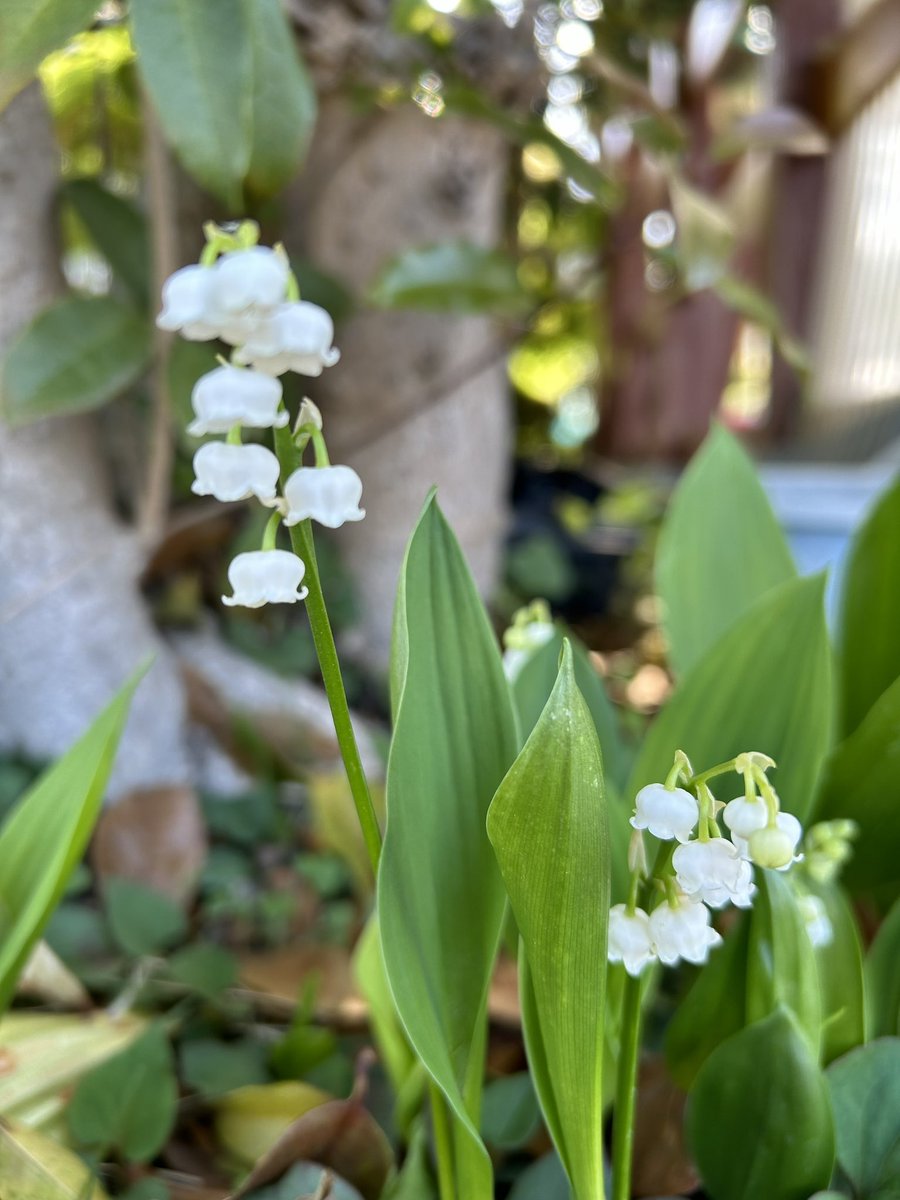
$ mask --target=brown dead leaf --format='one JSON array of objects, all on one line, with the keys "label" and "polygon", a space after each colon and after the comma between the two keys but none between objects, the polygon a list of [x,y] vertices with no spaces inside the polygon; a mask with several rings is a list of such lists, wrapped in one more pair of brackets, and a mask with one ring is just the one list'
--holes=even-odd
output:
[{"label": "brown dead leaf", "polygon": [[355,1027],[365,1019],[366,1007],[355,985],[349,952],[338,945],[290,945],[268,952],[245,955],[240,958],[240,976],[242,985],[274,1002],[273,1008],[289,1013],[293,1012],[302,987],[315,976],[318,980],[315,999],[315,1016],[320,1021]]},{"label": "brown dead leaf", "polygon": [[349,1099],[330,1101],[310,1110],[290,1126],[270,1150],[257,1164],[231,1200],[239,1200],[253,1190],[279,1178],[296,1162],[314,1162],[332,1170],[360,1192],[364,1200],[379,1200],[394,1163],[393,1151],[384,1132],[362,1103],[366,1084],[365,1073],[372,1060],[369,1055],[363,1055],[353,1091]]},{"label": "brown dead leaf", "polygon": [[39,941],[34,947],[16,986],[17,994],[37,999],[49,1004],[70,1009],[89,1009],[91,1004],[90,997],[81,983],[44,941]]},{"label": "brown dead leaf", "polygon": [[205,860],[207,847],[206,831],[198,799],[194,791],[185,787],[173,786],[134,791],[102,814],[95,833],[92,848],[92,862],[102,882],[109,877],[122,877],[137,881],[162,892],[178,903],[186,904],[192,896]]},{"label": "brown dead leaf", "polygon": [[519,999],[517,966],[513,959],[501,955],[497,963],[489,992],[488,1010],[490,1019],[496,1024],[518,1029],[521,1025],[521,1013]]},{"label": "brown dead leaf", "polygon": [[634,1197],[682,1196],[692,1194],[701,1181],[687,1153],[684,1137],[684,1115],[686,1094],[676,1087],[667,1072],[662,1056],[649,1056],[641,1061],[638,1082],[638,1091],[635,1126],[632,1188]]}]

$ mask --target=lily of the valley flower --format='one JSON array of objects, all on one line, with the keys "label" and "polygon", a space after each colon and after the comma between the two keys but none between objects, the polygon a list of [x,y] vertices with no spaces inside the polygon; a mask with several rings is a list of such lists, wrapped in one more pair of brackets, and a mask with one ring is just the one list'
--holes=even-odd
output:
[{"label": "lily of the valley flower", "polygon": [[284,517],[284,524],[290,526],[310,518],[329,528],[338,528],[346,522],[354,522],[364,519],[365,511],[359,507],[362,491],[362,483],[357,473],[347,465],[315,467],[301,467],[295,470],[287,480],[283,489],[288,509]]},{"label": "lily of the valley flower", "polygon": [[711,948],[722,941],[721,935],[710,926],[710,911],[704,904],[686,896],[681,896],[673,904],[666,900],[651,913],[649,919],[651,935],[657,956],[665,965],[673,965],[682,960],[697,964],[706,962]]},{"label": "lily of the valley flower", "polygon": [[334,328],[332,318],[325,310],[310,302],[296,301],[280,305],[273,314],[260,323],[251,336],[235,351],[235,361],[252,365],[259,371],[276,377],[290,370],[308,376],[319,376],[325,367],[334,365],[341,355],[333,345]]},{"label": "lily of the valley flower", "polygon": [[193,465],[196,477],[191,490],[198,495],[211,495],[223,502],[235,501],[254,496],[264,502],[271,502],[275,496],[279,472],[278,459],[268,448],[253,444],[231,444],[220,442],[211,442],[200,447],[194,456]]},{"label": "lily of the valley flower", "polygon": [[176,271],[167,279],[162,288],[163,307],[156,321],[159,328],[170,331],[180,331],[185,339],[200,341],[209,340],[218,336],[218,323],[211,321],[211,305],[213,268],[199,265],[190,265]]},{"label": "lily of the valley flower", "polygon": [[722,819],[731,832],[745,839],[749,838],[753,832],[764,827],[768,820],[768,809],[765,801],[760,796],[752,799],[742,796],[729,802],[722,813]]},{"label": "lily of the valley flower", "polygon": [[645,911],[639,908],[629,914],[624,904],[618,904],[611,907],[609,914],[608,937],[608,960],[613,963],[622,962],[627,973],[635,977],[640,975],[645,966],[654,960],[655,955],[649,917]]},{"label": "lily of the valley flower", "polygon": [[222,596],[224,605],[257,608],[269,603],[293,603],[305,599],[309,589],[300,587],[305,571],[305,563],[294,554],[284,550],[273,549],[253,551],[238,554],[228,567],[228,578],[233,590],[233,596]]},{"label": "lily of the valley flower", "polygon": [[811,894],[804,894],[797,897],[798,906],[808,935],[813,946],[817,948],[829,945],[833,940],[834,930],[823,901],[818,896]]},{"label": "lily of the valley flower", "polygon": [[737,907],[746,908],[751,907],[754,890],[751,864],[741,857],[736,846],[725,838],[716,837],[705,841],[697,840],[680,845],[675,849],[672,860],[678,885],[686,894],[704,902],[714,908],[720,908],[730,901]]},{"label": "lily of the valley flower", "polygon": [[290,269],[286,258],[271,248],[258,245],[225,253],[215,262],[213,285],[217,307],[230,316],[251,313],[260,319],[269,316],[284,300],[287,291]]},{"label": "lily of the valley flower", "polygon": [[204,375],[195,384],[192,394],[192,404],[197,418],[188,427],[188,432],[194,436],[227,432],[236,425],[258,428],[274,427],[279,429],[288,423],[288,413],[278,411],[282,396],[282,386],[278,380],[253,370],[223,365]]},{"label": "lily of the valley flower", "polygon": [[699,817],[699,807],[696,798],[683,788],[667,788],[662,782],[645,786],[638,792],[635,802],[635,813],[630,822],[635,829],[647,829],[653,835],[661,840],[676,840],[683,843],[688,841]]},{"label": "lily of the valley flower", "polygon": [[767,813],[765,821],[754,828],[745,836],[732,830],[732,840],[742,858],[764,867],[787,870],[793,862],[798,860],[795,852],[802,836],[802,826],[793,814],[783,811],[776,813],[774,826],[769,826]]}]

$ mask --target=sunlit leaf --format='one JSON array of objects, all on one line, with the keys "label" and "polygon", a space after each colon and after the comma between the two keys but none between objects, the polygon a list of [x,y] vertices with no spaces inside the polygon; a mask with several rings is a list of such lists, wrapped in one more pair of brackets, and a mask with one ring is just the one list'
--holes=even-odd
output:
[{"label": "sunlit leaf", "polygon": [[834,1158],[834,1123],[825,1080],[790,1012],[783,1007],[722,1043],[705,1062],[691,1091],[687,1117],[687,1131],[692,1151],[706,1188],[713,1200],[801,1200],[829,1184]]},{"label": "sunlit leaf", "polygon": [[[830,739],[832,710],[830,650],[825,626],[822,577],[795,579],[770,591],[739,619],[689,671],[646,736],[626,793],[633,796],[642,785],[664,779],[677,749],[685,750],[698,770],[747,750],[758,750],[773,757],[779,765],[773,777],[785,808],[804,820],[812,807],[816,778]],[[733,798],[726,781],[718,797],[726,801]]]},{"label": "sunlit leaf", "polygon": [[107,1195],[81,1158],[55,1140],[35,1130],[12,1124],[4,1119],[0,1119],[0,1195],[11,1200],[107,1200]]},{"label": "sunlit leaf", "polygon": [[90,24],[97,6],[96,0],[6,0],[0,8],[0,110],[33,78],[38,65],[45,56],[62,45]]},{"label": "sunlit leaf", "polygon": [[433,311],[466,313],[493,312],[521,312],[528,302],[518,282],[515,262],[504,253],[461,241],[453,241],[403,252],[383,268],[370,293],[371,302],[380,308],[399,309],[408,308]]},{"label": "sunlit leaf", "polygon": [[771,588],[795,577],[796,573],[788,547],[753,465],[735,437],[716,425],[683,475],[673,495],[662,527],[656,558],[656,583],[664,605],[664,621],[673,665],[681,675],[691,668],[727,629]]},{"label": "sunlit leaf", "polygon": [[0,394],[4,418],[12,424],[22,424],[55,415],[66,415],[95,408],[120,394],[140,376],[150,357],[150,330],[148,322],[127,306],[109,297],[67,297],[40,313],[12,343],[3,361]]},{"label": "sunlit leaf", "polygon": [[523,985],[523,1017],[533,1079],[551,1132],[579,1200],[603,1197],[602,1078],[610,856],[601,756],[593,719],[576,685],[572,649],[567,642],[557,682],[539,722],[495,795],[488,814],[488,831],[498,859],[520,933],[527,978]]},{"label": "sunlit leaf", "polygon": [[60,898],[71,873],[80,860],[102,804],[107,781],[134,690],[143,674],[143,669],[132,677],[76,744],[27,791],[0,830],[0,1011],[8,1005],[18,974]]},{"label": "sunlit leaf", "polygon": [[433,498],[429,499],[407,549],[398,597],[392,675],[395,718],[387,781],[387,830],[378,883],[378,910],[385,965],[397,1009],[415,1050],[445,1095],[455,1115],[458,1187],[471,1200],[485,1200],[492,1195],[490,1165],[478,1134],[488,990],[505,908],[504,888],[485,829],[485,817],[491,797],[516,755],[518,740],[512,702],[493,631],[455,539]]}]

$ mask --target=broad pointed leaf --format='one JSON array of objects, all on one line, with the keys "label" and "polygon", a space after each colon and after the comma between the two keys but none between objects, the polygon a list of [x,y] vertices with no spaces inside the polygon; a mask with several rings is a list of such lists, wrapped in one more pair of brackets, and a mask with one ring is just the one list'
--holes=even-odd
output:
[{"label": "broad pointed leaf", "polygon": [[516,755],[518,739],[512,701],[493,631],[454,537],[433,497],[428,501],[407,549],[399,591],[394,653],[395,721],[387,774],[387,829],[378,882],[378,910],[385,966],[397,1008],[414,1048],[448,1100],[458,1122],[458,1187],[472,1200],[486,1200],[491,1194],[491,1168],[478,1134],[488,988],[504,915],[505,892],[484,825],[491,797]]},{"label": "broad pointed leaf", "polygon": [[579,1200],[603,1200],[602,1079],[610,857],[601,753],[591,714],[577,687],[571,645],[565,643],[559,677],[542,716],[494,798],[488,816],[488,829],[521,935],[522,957],[527,965],[523,994],[523,1016],[535,1085],[558,1149]]},{"label": "broad pointed leaf", "polygon": [[669,639],[671,660],[679,674],[685,673],[707,652],[720,636],[766,592],[796,575],[789,549],[752,463],[736,439],[721,426],[715,426],[679,481],[663,524],[656,560],[656,583],[664,605],[664,624]]},{"label": "broad pointed leaf", "polygon": [[34,77],[38,65],[46,55],[64,45],[69,39],[89,26],[97,7],[96,0],[5,0],[0,9],[0,109]]},{"label": "broad pointed leaf", "polygon": [[861,1200],[894,1200],[900,1193],[900,1038],[883,1038],[855,1050],[832,1064],[827,1074],[835,1115],[838,1163],[854,1187],[853,1195]]},{"label": "broad pointed leaf", "polygon": [[[758,750],[771,756],[779,765],[773,777],[785,808],[803,821],[810,812],[820,763],[829,745],[832,721],[830,656],[823,607],[823,578],[795,579],[772,590],[726,632],[689,672],[647,734],[626,793],[633,796],[641,786],[664,778],[679,747],[687,753],[698,770],[747,750]],[[734,797],[722,791],[720,798],[727,801]]]},{"label": "broad pointed leaf", "polygon": [[0,831],[0,1011],[8,1005],[19,972],[63,893],[70,874],[82,856],[102,803],[108,777],[134,690],[143,674],[143,669],[132,677],[76,744],[58,762],[46,771],[22,798]]}]

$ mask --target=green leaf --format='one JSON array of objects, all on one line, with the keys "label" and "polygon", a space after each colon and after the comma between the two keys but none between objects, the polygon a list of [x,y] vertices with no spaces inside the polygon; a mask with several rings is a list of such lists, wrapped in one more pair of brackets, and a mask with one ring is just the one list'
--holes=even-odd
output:
[{"label": "green leaf", "polygon": [[489,1083],[484,1092],[481,1126],[482,1136],[487,1143],[501,1149],[509,1150],[519,1148],[531,1140],[541,1128],[541,1112],[530,1075],[527,1070],[499,1078]]},{"label": "green leaf", "polygon": [[571,1192],[565,1171],[557,1154],[549,1153],[530,1166],[519,1176],[510,1194],[509,1200],[570,1200]]},{"label": "green leaf", "polygon": [[420,1121],[412,1136],[406,1158],[398,1175],[388,1186],[383,1200],[435,1200],[435,1190],[429,1166],[428,1146],[424,1127]]},{"label": "green leaf", "polygon": [[851,735],[837,746],[827,760],[820,786],[816,812],[817,819],[852,818],[859,826],[859,835],[853,846],[853,854],[844,870],[843,880],[851,890],[863,890],[900,881],[900,806],[897,802],[897,781],[900,770],[900,681],[898,677],[877,700]]},{"label": "green leaf", "polygon": [[183,939],[186,933],[186,922],[181,908],[167,896],[144,884],[125,878],[109,878],[104,885],[104,895],[108,922],[115,941],[126,954],[136,957],[161,953]]},{"label": "green leaf", "polygon": [[129,201],[109,191],[93,179],[79,179],[62,183],[60,197],[72,207],[98,249],[106,259],[115,274],[127,288],[137,305],[143,309],[148,307],[150,286],[150,248],[147,224],[143,214]]},{"label": "green leaf", "polygon": [[861,939],[856,919],[844,891],[835,884],[816,884],[807,879],[804,885],[823,902],[832,930],[831,942],[814,949],[822,1007],[822,1058],[826,1064],[867,1040],[866,994]]},{"label": "green leaf", "polygon": [[579,1200],[601,1200],[603,1193],[602,1080],[610,853],[600,748],[591,715],[576,685],[572,648],[566,642],[558,679],[542,716],[496,794],[488,814],[488,829],[520,932],[530,1000],[522,1007],[528,1051],[540,1045],[537,1060],[531,1056],[532,1075],[554,1140]]},{"label": "green leaf", "polygon": [[150,359],[150,325],[131,309],[111,297],[67,297],[40,313],[12,343],[3,361],[0,391],[4,418],[15,426],[53,415],[66,415],[93,409],[116,397],[138,378]]},{"label": "green leaf", "polygon": [[735,437],[716,425],[683,475],[673,495],[661,531],[656,560],[656,584],[664,605],[664,624],[670,645],[670,657],[677,672],[682,675],[695,665],[729,627],[769,590],[797,576],[788,546],[751,461]]},{"label": "green leaf", "polygon": [[[774,777],[784,807],[803,821],[810,812],[819,768],[830,741],[832,708],[830,655],[823,609],[824,577],[795,579],[769,592],[733,625],[689,672],[647,734],[626,793],[633,796],[645,784],[664,779],[677,749],[685,750],[698,770],[748,750],[758,750],[773,757],[779,765]],[[722,793],[721,799],[728,801],[734,796]]]},{"label": "green leaf", "polygon": [[316,117],[316,95],[309,75],[298,54],[295,35],[288,23],[281,0],[243,0],[252,52],[252,113],[251,152],[245,185],[255,199],[272,197],[294,177],[306,155]]},{"label": "green leaf", "polygon": [[900,1035],[900,899],[894,904],[881,926],[869,950],[865,965],[866,991],[871,1036],[876,1037]]},{"label": "green leaf", "polygon": [[676,251],[685,285],[690,292],[711,287],[724,275],[735,244],[734,224],[725,209],[712,197],[689,186],[681,179],[674,177],[670,183],[671,202],[678,229]]},{"label": "green leaf", "polygon": [[354,953],[353,968],[356,981],[369,1006],[369,1017],[381,1060],[390,1080],[395,1093],[399,1095],[404,1089],[416,1066],[416,1059],[399,1019],[385,971],[377,919],[374,915],[369,920],[359,939]]},{"label": "green leaf", "polygon": [[41,60],[90,25],[97,7],[96,0],[6,0],[0,8],[0,109],[4,108],[16,93],[32,79]]},{"label": "green leaf", "polygon": [[145,1162],[154,1157],[166,1142],[175,1120],[178,1095],[171,1050],[164,1028],[158,1024],[122,1052],[104,1063],[79,1081],[67,1110],[70,1131],[76,1142],[83,1148],[101,1157],[114,1150],[129,1162]]},{"label": "green leaf", "polygon": [[436,312],[475,313],[488,312],[519,313],[529,304],[518,282],[515,261],[505,254],[461,241],[455,241],[405,251],[388,263],[380,273],[370,293],[370,301],[379,308],[394,309],[409,308]]},{"label": "green leaf", "polygon": [[[576,684],[590,711],[601,746],[605,779],[614,783],[619,790],[625,784],[632,757],[630,749],[625,742],[615,709],[597,672],[593,667],[582,644],[574,638],[572,642]],[[558,627],[553,637],[531,654],[515,678],[512,688],[523,737],[527,737],[536,725],[556,682],[564,637],[570,636]]]},{"label": "green leaf", "polygon": [[209,943],[200,943],[187,947],[167,959],[168,975],[175,981],[209,999],[215,999],[237,983],[238,965],[234,956],[220,947]]},{"label": "green leaf", "polygon": [[755,873],[758,890],[749,918],[749,935],[746,990],[746,1022],[750,1024],[767,1016],[781,1005],[790,1010],[799,1028],[806,1036],[814,1054],[818,1055],[821,1038],[822,1010],[815,954],[791,885],[782,873],[757,868]]},{"label": "green leaf", "polygon": [[167,139],[187,171],[208,191],[222,201],[237,216],[242,205],[242,185],[250,165],[252,150],[255,52],[248,21],[246,0],[131,0],[132,33],[139,67]]},{"label": "green leaf", "polygon": [[188,1041],[182,1046],[179,1055],[181,1074],[187,1086],[207,1098],[219,1096],[243,1086],[267,1083],[271,1080],[266,1067],[266,1049],[261,1043],[248,1038],[231,1043],[212,1038],[200,1038]]},{"label": "green leaf", "polygon": [[900,623],[897,619],[895,598],[900,592],[900,538],[896,535],[900,524],[900,483],[899,479],[883,494],[854,539],[845,569],[837,641],[840,670],[842,729],[845,736],[855,731],[875,703],[900,675]]},{"label": "green leaf", "polygon": [[720,300],[728,307],[750,321],[759,325],[770,334],[780,354],[792,369],[801,376],[811,372],[811,360],[807,348],[790,333],[779,310],[766,295],[747,282],[726,273],[719,278],[713,289]]},{"label": "green leaf", "polygon": [[834,1160],[834,1124],[825,1080],[790,1012],[782,1008],[723,1042],[704,1063],[690,1094],[687,1121],[688,1141],[705,1186],[713,1200],[804,1200],[829,1183]]},{"label": "green leaf", "polygon": [[459,1189],[473,1200],[491,1197],[491,1168],[478,1134],[488,990],[505,910],[504,888],[485,830],[486,808],[517,751],[516,721],[496,639],[456,541],[437,504],[431,496],[410,541],[400,580],[392,673],[396,712],[387,776],[387,830],[378,881],[378,911],[386,972],[401,1020],[418,1055],[447,1098],[457,1118]]},{"label": "green leaf", "polygon": [[853,1051],[831,1065],[827,1073],[835,1117],[838,1163],[854,1186],[854,1195],[860,1200],[895,1200],[900,1194],[900,1039],[885,1037]]},{"label": "green leaf", "polygon": [[70,875],[81,858],[100,809],[110,771],[133,693],[147,668],[143,668],[128,681],[79,741],[26,792],[0,831],[0,1012],[9,1004],[18,975],[62,895]]}]

